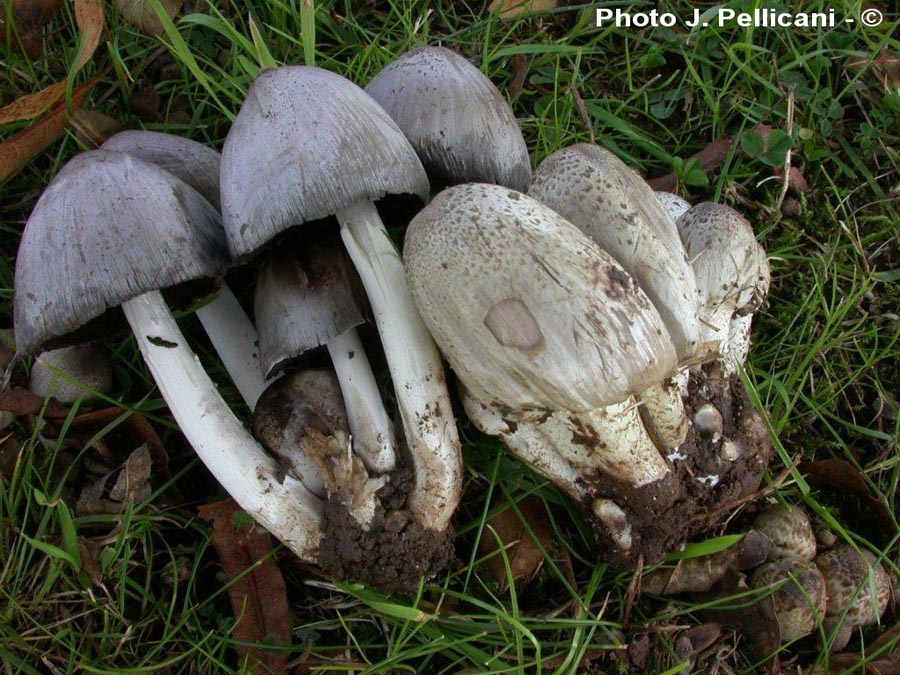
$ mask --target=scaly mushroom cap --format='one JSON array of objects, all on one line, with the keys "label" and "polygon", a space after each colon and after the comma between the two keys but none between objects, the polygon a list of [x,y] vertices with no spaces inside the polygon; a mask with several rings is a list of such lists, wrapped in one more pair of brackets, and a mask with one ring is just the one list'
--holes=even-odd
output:
[{"label": "scaly mushroom cap", "polygon": [[775,504],[769,506],[755,518],[753,526],[768,537],[772,543],[769,558],[776,561],[795,561],[804,562],[814,560],[817,550],[816,539],[807,513],[801,507]]},{"label": "scaly mushroom cap", "polygon": [[769,267],[765,252],[757,243],[751,225],[740,213],[725,205],[706,202],[692,207],[679,218],[676,223],[688,257],[693,267],[701,299],[701,318],[708,318],[726,308],[733,313],[749,313],[754,311],[765,301],[770,281]]},{"label": "scaly mushroom cap", "polygon": [[177,177],[191,186],[207,199],[216,209],[220,209],[219,189],[221,156],[218,152],[196,141],[172,134],[139,130],[127,130],[114,135],[102,145],[102,149],[126,153],[161,168]]},{"label": "scaly mushroom cap", "polygon": [[675,350],[663,323],[653,305],[622,267],[574,226],[543,204],[507,188],[483,184],[468,184],[445,190],[414,218],[407,232],[404,253],[411,291],[425,323],[469,392],[482,402],[502,411],[506,419],[554,410],[585,412],[620,401],[667,376],[675,367]]},{"label": "scaly mushroom cap", "polygon": [[346,254],[338,241],[304,238],[302,244],[283,246],[270,255],[259,272],[254,301],[256,324],[259,328],[259,358],[264,374],[269,377],[291,360],[314,348],[324,345],[347,330],[364,322],[364,317],[357,300],[363,293],[359,279]]},{"label": "scaly mushroom cap", "polygon": [[827,598],[824,578],[818,568],[811,562],[793,560],[767,563],[757,568],[752,577],[752,586],[759,588],[778,583],[782,584],[773,593],[774,612],[780,629],[782,642],[791,642],[810,634],[820,625],[825,615]]},{"label": "scaly mushroom cap", "polygon": [[863,626],[877,623],[886,610],[891,597],[891,585],[889,575],[873,553],[865,549],[858,551],[848,544],[843,543],[817,557],[814,562],[823,574],[827,592],[827,607],[826,616],[831,617],[839,617],[846,612],[844,622],[853,626]]},{"label": "scaly mushroom cap", "polygon": [[674,222],[684,213],[692,207],[688,201],[677,195],[669,192],[657,191],[655,195]]},{"label": "scaly mushroom cap", "polygon": [[364,91],[346,79],[328,71],[306,66],[287,66],[262,72],[255,80],[226,139],[222,154],[221,183],[222,210],[229,247],[236,260],[250,255],[277,234],[294,225],[325,218],[362,201],[375,201],[387,195],[413,194],[426,201],[429,191],[428,179],[412,147],[385,111]]},{"label": "scaly mushroom cap", "polygon": [[532,175],[526,143],[510,106],[490,80],[464,57],[442,47],[424,47],[408,52],[386,67],[364,88],[391,116],[415,148],[435,189],[464,182],[483,182],[501,185],[522,191],[527,190]]},{"label": "scaly mushroom cap", "polygon": [[[226,269],[228,257],[217,212],[198,192],[176,177],[152,165],[122,153],[95,149],[77,156],[66,165],[44,191],[27,222],[16,259],[14,317],[18,353],[28,355],[42,348],[74,343],[88,335],[109,333],[109,325],[86,325],[109,310],[145,292],[179,286],[189,301],[211,292]],[[199,281],[198,288],[184,288],[185,283]]]},{"label": "scaly mushroom cap", "polygon": [[578,227],[618,261],[648,295],[667,326],[680,360],[693,356],[699,340],[698,305],[696,283],[673,221],[652,190],[633,170],[612,153],[595,145],[579,144],[556,152],[545,159],[536,170],[529,194],[551,208]]},{"label": "scaly mushroom cap", "polygon": [[[49,395],[63,403],[70,404],[83,397],[91,397],[91,390],[100,394],[108,394],[112,388],[112,368],[107,351],[97,343],[92,343],[45,351],[36,358],[30,374],[29,388],[35,395],[45,398]],[[64,379],[63,375],[67,376],[74,382]]]}]

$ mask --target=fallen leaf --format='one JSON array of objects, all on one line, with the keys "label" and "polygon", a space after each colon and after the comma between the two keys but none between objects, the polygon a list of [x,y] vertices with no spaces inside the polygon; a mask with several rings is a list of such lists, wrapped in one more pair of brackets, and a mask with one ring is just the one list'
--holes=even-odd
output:
[{"label": "fallen leaf", "polygon": [[497,12],[502,19],[513,19],[525,13],[544,11],[556,8],[558,4],[558,0],[493,0],[489,8],[490,13]]},{"label": "fallen leaf", "polygon": [[253,524],[237,524],[244,512],[230,499],[199,507],[198,511],[201,518],[213,522],[213,542],[223,567],[225,577],[229,583],[228,592],[236,622],[233,632],[235,643],[258,644],[253,647],[236,644],[235,648],[244,660],[248,661],[248,672],[255,673],[279,672],[287,666],[287,652],[283,649],[276,653],[265,651],[264,644],[287,648],[291,643],[291,616],[287,601],[286,584],[276,561],[272,555],[269,537],[259,532]]},{"label": "fallen leaf", "polygon": [[[692,155],[689,159],[698,161],[700,170],[705,172],[718,167],[724,162],[735,139],[733,136],[725,139],[717,139],[711,142],[700,151]],[[674,171],[662,176],[647,180],[648,185],[656,191],[670,191],[678,187],[678,176]]]},{"label": "fallen leaf", "polygon": [[0,124],[6,124],[17,121],[33,119],[51,108],[55,103],[61,99],[65,92],[67,82],[61,81],[48,86],[36,93],[23,96],[0,110]]},{"label": "fallen leaf", "polygon": [[[0,186],[24,168],[35,157],[62,134],[69,123],[70,118],[63,103],[59,101],[50,112],[33,125],[15,134],[0,144]],[[75,89],[72,95],[73,106],[77,108],[84,102],[90,90],[100,78],[95,79]]]},{"label": "fallen leaf", "polygon": [[[45,400],[24,387],[14,387],[0,393],[0,411],[7,411],[18,417],[37,414],[45,407]],[[68,408],[53,401],[49,401],[44,412],[45,416],[53,418],[65,418],[68,413]]]},{"label": "fallen leaf", "polygon": [[133,113],[145,120],[151,121],[156,119],[159,114],[161,100],[159,95],[152,83],[146,80],[140,82],[133,92],[130,98],[130,105]]},{"label": "fallen leaf", "polygon": [[102,0],[74,0],[75,17],[79,32],[80,49],[78,58],[72,68],[72,72],[78,72],[92,57],[99,43],[105,24],[104,6]]},{"label": "fallen leaf", "polygon": [[840,495],[858,497],[872,510],[878,519],[886,538],[897,532],[897,528],[888,510],[882,502],[875,497],[863,475],[848,461],[841,459],[830,459],[817,461],[800,463],[798,470],[805,475],[809,483],[819,487],[831,488]]},{"label": "fallen leaf", "polygon": [[115,472],[108,473],[93,483],[84,487],[76,505],[76,512],[83,515],[100,514],[121,514],[129,503],[144,501],[152,494],[149,482],[152,464],[150,453],[147,445],[142,445],[133,451],[124,464],[107,496],[106,489],[109,482]]},{"label": "fallen leaf", "polygon": [[676,637],[674,646],[677,655],[684,660],[688,660],[693,658],[710,647],[718,640],[721,635],[722,629],[720,625],[715,623],[708,623],[697,626],[694,626],[683,631]]},{"label": "fallen leaf", "polygon": [[769,539],[756,530],[750,530],[738,543],[722,551],[708,555],[680,560],[674,567],[664,567],[645,574],[641,586],[642,592],[657,595],[673,595],[694,592],[706,592],[728,575],[757,566],[765,560],[771,546]]},{"label": "fallen leaf", "polygon": [[[60,8],[60,0],[14,0],[11,7],[11,18],[28,58],[35,59],[41,54],[43,47],[42,28],[52,20]],[[3,19],[7,17],[0,17],[0,30],[6,31],[6,23]],[[10,39],[11,44],[16,44],[16,39]]]},{"label": "fallen leaf", "polygon": [[[488,530],[483,533],[479,546],[480,552],[486,556],[491,556],[486,562],[487,569],[504,590],[512,577],[513,582],[530,581],[540,570],[544,562],[544,550],[550,551],[553,547],[553,529],[542,500],[534,494],[519,500],[516,504],[518,511],[510,506],[509,501],[502,496],[495,505],[504,509],[488,520]],[[502,555],[500,549],[505,549],[509,564],[509,575]]]},{"label": "fallen leaf", "polygon": [[71,118],[71,122],[76,132],[76,138],[81,146],[90,149],[96,148],[103,144],[108,138],[122,130],[122,126],[118,121],[99,111],[80,108],[75,110]]},{"label": "fallen leaf", "polygon": [[[143,32],[150,35],[155,36],[165,33],[165,29],[159,17],[150,0],[114,0],[114,4],[120,13],[123,19]],[[174,17],[182,7],[184,0],[160,0],[160,4],[170,18]]]}]

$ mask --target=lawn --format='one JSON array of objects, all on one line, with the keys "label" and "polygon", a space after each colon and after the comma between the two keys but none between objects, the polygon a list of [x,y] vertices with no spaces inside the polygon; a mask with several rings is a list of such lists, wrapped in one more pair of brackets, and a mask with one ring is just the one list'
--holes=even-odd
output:
[{"label": "lawn", "polygon": [[[689,557],[733,542],[723,536],[744,532],[764,501],[804,506],[823,538],[870,549],[896,581],[900,570],[897,485],[900,472],[900,16],[894,3],[783,2],[797,12],[828,12],[856,19],[827,28],[717,26],[596,26],[595,5],[535,2],[541,9],[502,15],[482,2],[259,0],[187,0],[171,20],[163,10],[178,0],[61,1],[5,0],[0,107],[61,82],[48,113],[45,94],[0,127],[0,322],[11,329],[15,257],[24,224],[42,191],[67,160],[122,127],[185,135],[219,150],[252,81],[263,67],[303,63],[326,68],[363,85],[400,54],[420,45],[444,45],[466,56],[503,92],[521,125],[534,168],[550,153],[573,143],[595,142],[612,151],[654,184],[695,202],[726,202],[746,215],[767,252],[773,274],[768,305],[755,314],[752,348],[743,378],[772,435],[776,453],[756,502],[739,505],[720,527],[686,549]],[[420,673],[767,672],[900,672],[896,609],[854,636],[839,658],[818,648],[826,632],[781,647],[767,635],[766,593],[739,586],[671,597],[641,592],[641,576],[594,562],[590,525],[560,491],[459,415],[465,465],[464,498],[455,518],[457,565],[408,596],[386,596],[359,584],[329,582],[277,545],[228,513],[213,528],[207,505],[226,496],[184,442],[131,338],[107,337],[102,344],[112,354],[115,388],[88,412],[85,401],[62,411],[45,401],[20,414],[0,439],[0,673],[182,673],[277,672]],[[234,411],[245,421],[252,419],[191,311],[178,321]],[[496,538],[539,542],[525,577],[508,584],[517,548],[489,552]],[[241,269],[228,282],[248,308],[253,300],[253,269]],[[670,0],[659,5],[686,20],[710,4]],[[11,385],[26,383],[31,358],[10,368]],[[871,28],[862,24],[861,9],[881,9],[885,21]],[[122,490],[91,489],[111,473],[110,483],[127,474]],[[736,0],[724,6],[749,11],[764,3]],[[66,124],[65,102],[82,109]],[[495,517],[506,510],[505,533]]]}]

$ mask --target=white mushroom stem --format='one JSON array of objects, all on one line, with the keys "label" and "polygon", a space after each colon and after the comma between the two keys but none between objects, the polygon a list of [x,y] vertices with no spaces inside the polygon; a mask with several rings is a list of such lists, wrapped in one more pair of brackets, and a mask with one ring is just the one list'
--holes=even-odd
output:
[{"label": "white mushroom stem", "polygon": [[645,422],[652,437],[663,449],[673,450],[679,447],[685,440],[689,425],[683,402],[679,385],[674,379],[669,381],[653,385],[641,392],[640,399],[643,409]]},{"label": "white mushroom stem", "polygon": [[750,345],[750,339],[753,314],[749,313],[744,315],[736,315],[732,316],[729,326],[729,331],[725,349],[723,351],[729,355],[730,359],[726,360],[725,369],[727,374],[735,369],[736,364],[744,364],[749,353]]},{"label": "white mushroom stem", "polygon": [[361,278],[371,305],[393,381],[399,408],[416,475],[416,484],[410,498],[410,509],[419,523],[429,528],[441,531],[446,528],[459,501],[462,466],[459,443],[440,355],[413,303],[400,255],[392,243],[372,202],[362,202],[336,213],[346,248]]},{"label": "white mushroom stem", "polygon": [[319,527],[321,502],[308,491],[300,481],[290,476],[279,477],[280,471],[276,461],[268,456],[227,406],[185,340],[159,292],[149,292],[125,302],[122,306],[144,358],[179,427],[208,469],[240,506],[302,559],[315,563],[320,537]]},{"label": "white mushroom stem", "polygon": [[356,329],[352,328],[326,343],[341,389],[353,440],[353,449],[371,472],[384,473],[394,470],[396,463],[394,431],[386,411],[368,359]]},{"label": "white mushroom stem", "polygon": [[261,394],[274,379],[266,380],[262,373],[258,356],[258,342],[257,331],[230,289],[223,284],[218,294],[213,300],[197,310],[196,314],[233,382],[250,410],[254,410]]}]

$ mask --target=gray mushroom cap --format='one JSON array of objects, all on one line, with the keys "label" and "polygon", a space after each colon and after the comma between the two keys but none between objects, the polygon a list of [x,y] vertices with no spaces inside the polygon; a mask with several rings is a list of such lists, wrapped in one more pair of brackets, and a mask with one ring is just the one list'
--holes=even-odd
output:
[{"label": "gray mushroom cap", "polygon": [[102,145],[102,149],[111,150],[128,154],[155,165],[174,175],[191,186],[207,199],[216,209],[220,209],[219,187],[221,154],[196,141],[172,134],[140,130],[127,130],[114,135]]},{"label": "gray mushroom cap", "polygon": [[407,233],[404,252],[410,288],[423,320],[471,395],[512,419],[554,410],[585,412],[623,400],[662,379],[675,368],[675,351],[664,324],[648,298],[616,261],[556,212],[521,193],[486,184],[468,184],[445,190],[414,218]]},{"label": "gray mushroom cap", "polygon": [[178,178],[152,165],[125,154],[104,150],[96,150],[80,154],[67,164],[44,191],[27,222],[17,256],[15,275],[14,317],[17,349],[24,356],[38,350],[80,341],[71,334],[126,300],[151,291],[203,280],[201,291],[187,299],[191,300],[212,290],[229,262],[217,211],[197,192]]},{"label": "gray mushroom cap", "polygon": [[256,322],[259,332],[259,354],[261,366],[266,377],[281,369],[289,361],[312,349],[324,345],[336,337],[365,320],[358,300],[363,294],[361,283],[349,259],[338,241],[322,239],[295,246],[281,247],[267,258],[258,275],[254,302]]},{"label": "gray mushroom cap", "polygon": [[345,78],[321,69],[304,66],[289,66],[263,71],[254,82],[222,148],[221,187],[223,217],[229,247],[236,260],[250,255],[274,236],[292,226],[328,217],[361,201],[375,201],[387,195],[414,194],[426,201],[429,190],[427,177],[412,147],[390,117],[368,94]]},{"label": "gray mushroom cap", "polygon": [[480,70],[459,54],[441,47],[424,47],[408,52],[386,67],[364,88],[391,116],[413,145],[435,187],[471,182],[494,183],[522,191],[527,190],[532,175],[527,147],[510,105],[494,85]]},{"label": "gray mushroom cap", "polygon": [[49,395],[62,403],[73,403],[81,397],[91,397],[91,390],[100,394],[108,394],[112,388],[112,365],[107,351],[97,343],[89,343],[44,352],[36,358],[30,374],[29,388],[35,395],[45,398]]},{"label": "gray mushroom cap", "polygon": [[674,222],[648,185],[629,167],[612,153],[596,145],[578,144],[553,153],[542,162],[536,171],[530,194],[576,225],[610,254],[634,277],[653,302],[665,322],[680,359],[690,358],[696,351],[700,335],[697,290],[694,273],[687,259]]},{"label": "gray mushroom cap", "polygon": [[765,252],[757,242],[751,225],[741,214],[726,205],[706,202],[693,206],[675,222],[694,271],[706,315],[714,314],[724,307],[738,313],[754,312],[765,300],[770,282],[770,270]]}]

